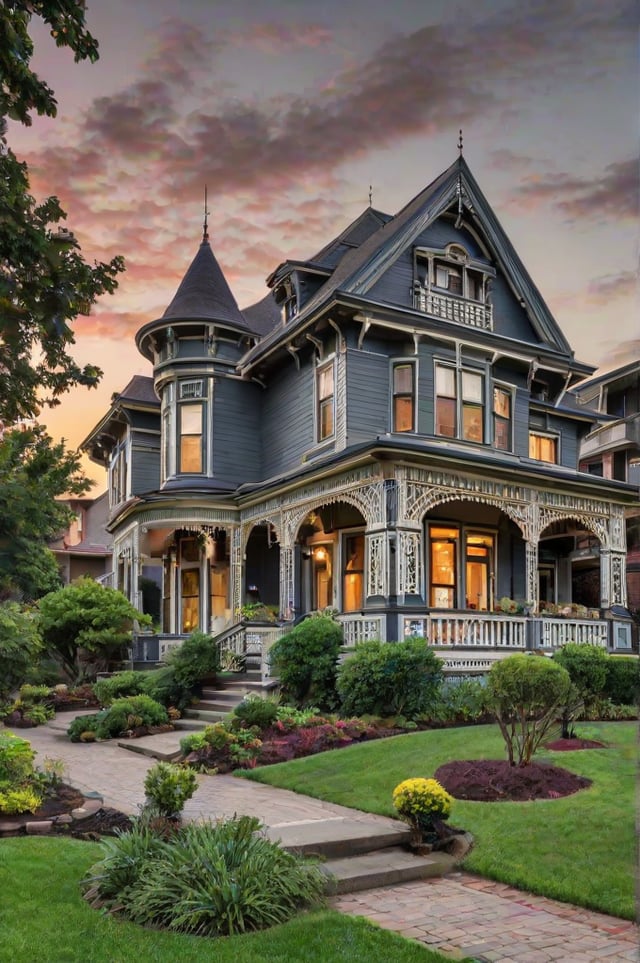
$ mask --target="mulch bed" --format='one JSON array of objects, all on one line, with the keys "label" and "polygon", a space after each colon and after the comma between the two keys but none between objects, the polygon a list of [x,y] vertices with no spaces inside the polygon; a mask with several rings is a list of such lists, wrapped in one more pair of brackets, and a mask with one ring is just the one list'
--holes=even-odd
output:
[{"label": "mulch bed", "polygon": [[558,798],[572,794],[590,785],[590,780],[551,764],[533,763],[525,767],[514,767],[504,760],[458,760],[441,766],[435,773],[435,777],[454,798],[468,800],[488,802],[505,801],[525,801]]},{"label": "mulch bed", "polygon": [[[75,788],[66,784],[61,784],[57,787],[54,795],[46,797],[35,813],[24,813],[14,816],[0,814],[0,820],[3,825],[4,835],[24,835],[28,823],[41,823],[54,817],[70,814],[74,810],[82,808],[86,802],[86,798],[82,792]],[[96,841],[103,835],[114,835],[116,830],[126,830],[131,828],[132,824],[130,817],[118,810],[107,807],[101,807],[97,811],[72,822],[52,823],[49,829],[49,834],[72,836],[74,838]],[[15,826],[14,831],[8,831],[9,824],[13,822]]]}]

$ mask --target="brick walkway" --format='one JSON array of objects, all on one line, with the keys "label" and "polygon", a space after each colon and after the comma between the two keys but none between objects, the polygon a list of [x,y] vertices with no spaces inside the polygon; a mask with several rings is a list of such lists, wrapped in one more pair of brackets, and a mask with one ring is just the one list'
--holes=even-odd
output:
[{"label": "brick walkway", "polygon": [[[343,912],[367,917],[381,926],[417,940],[454,958],[468,957],[501,963],[589,963],[602,960],[606,963],[627,963],[640,960],[638,927],[629,922],[540,897],[464,873],[456,873],[444,878],[404,884],[337,897],[332,904]],[[155,761],[109,742],[89,745],[70,743],[64,733],[65,725],[61,717],[52,724],[24,732],[38,754],[38,762],[47,756],[65,761],[66,778],[78,788],[98,791],[104,798],[105,804],[134,814],[144,799],[144,774]],[[186,818],[216,818],[244,813],[258,816],[267,826],[280,826],[292,822],[354,818],[379,820],[382,827],[386,820],[280,789],[228,776],[199,776],[199,789],[184,809]]]}]

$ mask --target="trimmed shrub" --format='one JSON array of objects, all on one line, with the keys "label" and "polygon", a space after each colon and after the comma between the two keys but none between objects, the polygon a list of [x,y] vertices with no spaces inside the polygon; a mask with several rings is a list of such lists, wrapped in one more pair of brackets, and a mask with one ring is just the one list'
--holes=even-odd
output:
[{"label": "trimmed shrub", "polygon": [[146,805],[151,811],[169,819],[179,818],[185,804],[193,795],[197,788],[197,777],[193,771],[185,767],[169,763],[160,762],[148,771],[144,783],[146,798]]},{"label": "trimmed shrub", "polygon": [[233,711],[233,719],[239,720],[243,727],[248,728],[255,727],[261,730],[265,729],[273,724],[278,716],[278,707],[277,703],[270,699],[264,699],[260,696],[247,696],[243,700]]},{"label": "trimmed shrub", "polygon": [[95,682],[92,688],[97,699],[102,706],[109,706],[116,698],[141,694],[144,690],[144,677],[146,673],[133,670],[126,670]]},{"label": "trimmed shrub", "polygon": [[451,811],[453,798],[435,778],[411,778],[405,780],[395,787],[392,797],[393,804],[401,819],[408,823],[414,830],[422,834],[428,833],[434,829],[434,820],[447,820]]},{"label": "trimmed shrub", "polygon": [[603,698],[619,705],[633,705],[637,706],[640,698],[640,659],[614,656],[610,656],[607,661],[606,670],[606,680],[601,694]]},{"label": "trimmed shrub", "polygon": [[117,699],[108,707],[95,714],[76,717],[66,731],[72,742],[82,741],[83,733],[94,733],[97,739],[107,739],[117,737],[132,729],[157,726],[168,723],[168,715],[166,709],[147,695],[143,694]]},{"label": "trimmed shrub", "polygon": [[338,670],[337,688],[341,703],[341,712],[346,716],[354,715],[403,716],[410,720],[426,714],[436,697],[442,678],[442,663],[422,639],[410,638],[404,641],[391,643],[372,641],[360,643],[351,657]]},{"label": "trimmed shrub", "polygon": [[569,674],[561,665],[543,656],[517,654],[496,662],[488,674],[488,685],[490,697],[490,709],[495,716],[506,744],[509,765],[523,767],[529,764],[533,755],[562,710],[569,696],[572,686]]},{"label": "trimmed shrub", "polygon": [[318,867],[285,850],[259,833],[260,823],[254,817],[243,816],[215,824],[192,824],[179,829],[166,840],[153,839],[140,827],[104,843],[105,859],[92,868],[91,875],[83,884],[93,902],[138,924],[202,936],[229,936],[273,926],[292,918],[302,907],[322,903],[325,877]]},{"label": "trimmed shrub", "polygon": [[336,675],[338,658],[343,639],[342,627],[328,615],[320,615],[306,619],[277,640],[270,651],[272,671],[278,678],[285,698],[299,708],[315,704],[324,710],[331,710],[337,706]]},{"label": "trimmed shrub", "polygon": [[178,648],[173,651],[167,659],[168,664],[173,668],[175,681],[181,690],[195,691],[200,689],[202,681],[207,676],[215,675],[219,670],[219,650],[211,636],[201,632],[194,632]]},{"label": "trimmed shrub", "polygon": [[589,644],[568,643],[554,653],[553,660],[567,670],[580,698],[587,707],[596,701],[602,692],[606,683],[608,664],[610,658],[601,647]]},{"label": "trimmed shrub", "polygon": [[14,602],[5,602],[0,605],[0,701],[7,696],[26,679],[30,670],[34,668],[42,649],[42,643],[36,619],[33,613]]}]

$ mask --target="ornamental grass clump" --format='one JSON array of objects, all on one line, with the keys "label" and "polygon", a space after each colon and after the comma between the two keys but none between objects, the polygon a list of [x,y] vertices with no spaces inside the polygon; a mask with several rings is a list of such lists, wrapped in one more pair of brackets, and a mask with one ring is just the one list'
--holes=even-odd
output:
[{"label": "ornamental grass clump", "polygon": [[393,791],[393,804],[400,817],[406,822],[422,837],[433,832],[437,822],[447,820],[450,814],[453,798],[435,778],[412,778],[402,781]]}]

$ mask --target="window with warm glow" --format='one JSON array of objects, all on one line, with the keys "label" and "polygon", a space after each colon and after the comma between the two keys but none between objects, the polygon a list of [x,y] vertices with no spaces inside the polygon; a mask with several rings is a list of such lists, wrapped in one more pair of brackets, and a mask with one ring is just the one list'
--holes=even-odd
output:
[{"label": "window with warm glow", "polygon": [[363,533],[346,536],[344,542],[343,601],[343,612],[352,612],[360,610],[364,602],[364,567],[365,537]]},{"label": "window with warm glow", "polygon": [[557,436],[549,435],[531,431],[529,433],[529,457],[533,459],[551,463],[557,463],[558,459],[558,440]]},{"label": "window with warm glow", "polygon": [[395,363],[393,367],[392,377],[393,381],[393,432],[409,432],[414,430],[415,413],[415,390],[414,386],[415,380],[414,367],[413,363]]},{"label": "window with warm glow", "polygon": [[334,364],[332,362],[318,369],[317,374],[317,431],[318,441],[322,441],[334,435]]},{"label": "window with warm glow", "polygon": [[456,588],[457,584],[457,560],[459,533],[457,528],[439,528],[432,526],[430,530],[430,606],[437,608],[455,608],[457,604]]},{"label": "window with warm glow", "polygon": [[201,473],[203,469],[202,446],[202,436],[203,408],[202,404],[188,404],[180,406],[180,443],[179,447],[180,457],[180,472],[185,473]]},{"label": "window with warm glow", "polygon": [[484,375],[478,372],[437,364],[435,372],[436,399],[435,410],[435,433],[446,437],[461,438],[465,440],[484,443]]},{"label": "window with warm glow", "polygon": [[495,448],[508,451],[512,450],[512,408],[511,393],[507,390],[494,385],[493,392],[493,442]]}]

